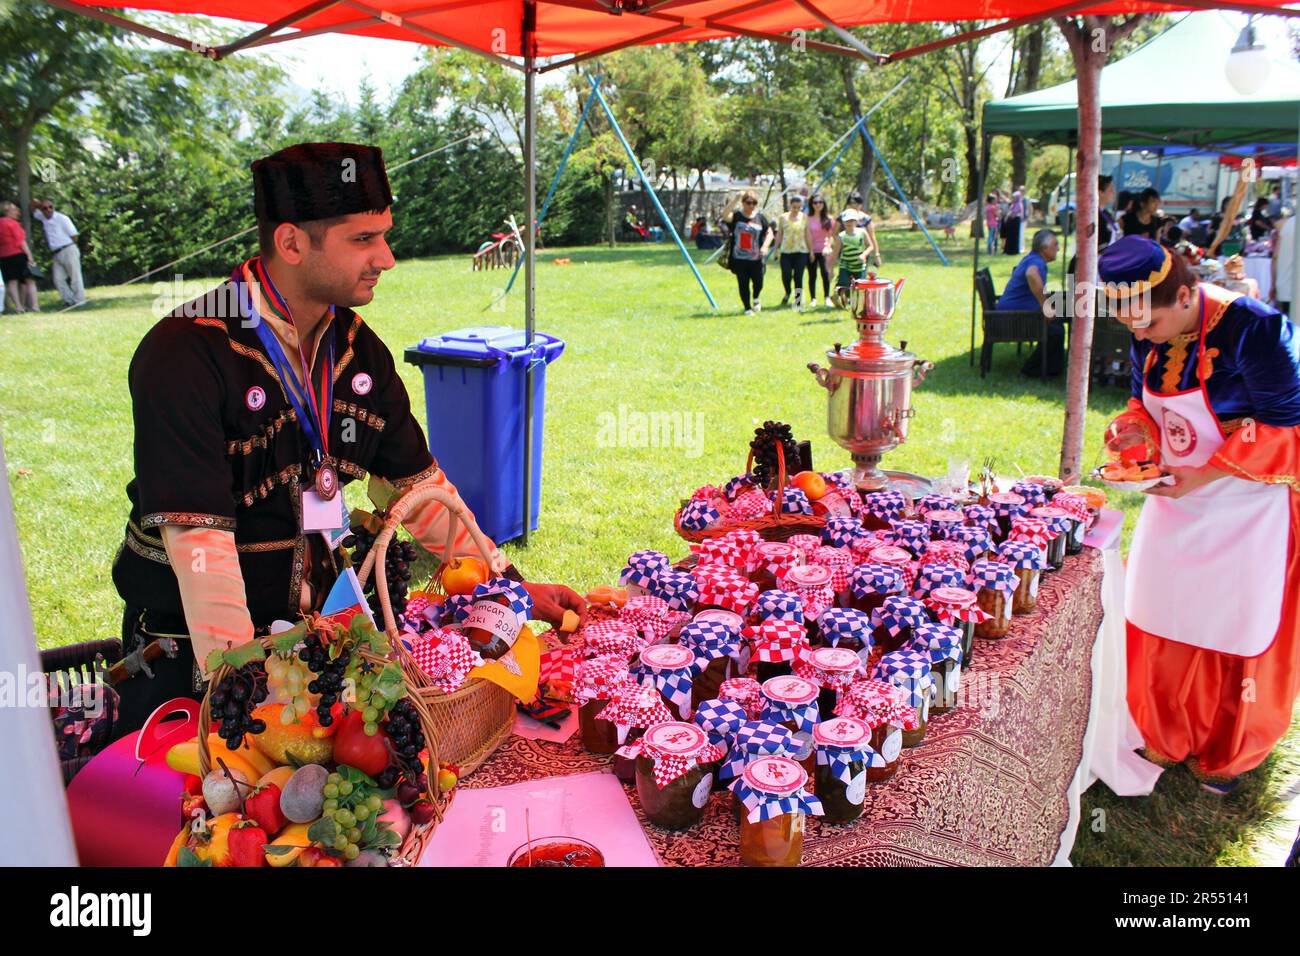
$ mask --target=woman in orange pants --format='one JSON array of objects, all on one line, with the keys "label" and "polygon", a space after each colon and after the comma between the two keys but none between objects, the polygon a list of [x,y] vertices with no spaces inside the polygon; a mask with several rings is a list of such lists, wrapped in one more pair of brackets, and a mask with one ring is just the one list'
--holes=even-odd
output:
[{"label": "woman in orange pants", "polygon": [[1287,730],[1300,686],[1300,337],[1288,319],[1260,302],[1201,284],[1180,256],[1145,238],[1126,237],[1103,251],[1098,271],[1125,324],[1133,330],[1133,396],[1110,436],[1138,431],[1176,484],[1153,487],[1140,515],[1130,553],[1126,592],[1129,708],[1145,740],[1147,758],[1166,765],[1185,762],[1206,788],[1222,794],[1235,790],[1240,775],[1261,763]]}]

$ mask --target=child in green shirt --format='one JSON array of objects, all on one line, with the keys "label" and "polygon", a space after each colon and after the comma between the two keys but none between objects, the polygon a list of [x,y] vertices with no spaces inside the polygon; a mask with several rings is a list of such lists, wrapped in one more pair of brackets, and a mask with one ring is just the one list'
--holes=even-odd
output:
[{"label": "child in green shirt", "polygon": [[838,307],[844,308],[848,299],[848,293],[852,280],[865,277],[867,246],[866,235],[860,224],[860,215],[854,209],[848,209],[841,216],[844,228],[835,237],[832,255],[832,269],[838,263],[835,297]]}]

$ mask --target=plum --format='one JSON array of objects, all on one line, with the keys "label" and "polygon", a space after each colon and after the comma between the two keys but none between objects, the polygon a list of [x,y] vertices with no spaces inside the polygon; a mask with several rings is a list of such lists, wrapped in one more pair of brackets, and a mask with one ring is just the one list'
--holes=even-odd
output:
[{"label": "plum", "polygon": [[306,764],[296,770],[284,786],[280,799],[280,809],[287,819],[296,823],[309,823],[319,818],[322,814],[324,801],[323,789],[327,782],[328,772],[323,766],[316,764]]},{"label": "plum", "polygon": [[404,841],[412,826],[410,815],[396,799],[389,799],[384,801],[384,808],[378,819],[382,823],[387,823],[400,839]]}]

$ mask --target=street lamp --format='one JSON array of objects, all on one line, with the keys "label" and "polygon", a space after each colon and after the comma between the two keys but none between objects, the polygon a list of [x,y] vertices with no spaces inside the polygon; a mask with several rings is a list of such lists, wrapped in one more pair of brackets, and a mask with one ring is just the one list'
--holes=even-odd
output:
[{"label": "street lamp", "polygon": [[1225,71],[1228,81],[1237,92],[1243,95],[1252,95],[1260,90],[1268,78],[1270,66],[1266,47],[1257,42],[1252,19],[1241,32],[1225,63]]}]

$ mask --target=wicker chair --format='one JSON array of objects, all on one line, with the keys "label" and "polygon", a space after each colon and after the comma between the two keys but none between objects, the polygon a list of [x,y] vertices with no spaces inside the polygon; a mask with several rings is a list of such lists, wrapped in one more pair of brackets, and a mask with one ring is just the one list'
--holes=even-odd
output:
[{"label": "wicker chair", "polygon": [[998,311],[997,306],[997,297],[989,270],[985,268],[977,271],[974,279],[982,310],[983,342],[980,355],[980,373],[983,378],[991,367],[993,345],[999,343],[1016,343],[1018,348],[1027,343],[1042,344],[1044,376],[1046,372],[1047,355],[1045,341],[1047,333],[1047,317],[1039,310],[1016,310]]},{"label": "wicker chair", "polygon": [[1094,321],[1091,360],[1091,377],[1100,384],[1128,385],[1131,370],[1131,334],[1127,327],[1110,315],[1106,298],[1099,293]]}]

